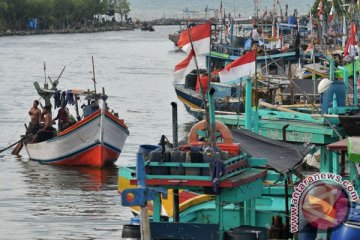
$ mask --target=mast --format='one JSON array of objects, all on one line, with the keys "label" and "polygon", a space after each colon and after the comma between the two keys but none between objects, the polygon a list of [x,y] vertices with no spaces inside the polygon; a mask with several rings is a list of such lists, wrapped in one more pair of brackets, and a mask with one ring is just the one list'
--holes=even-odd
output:
[{"label": "mast", "polygon": [[[202,96],[203,103],[204,105],[205,115],[204,117],[207,123],[206,126],[209,134],[211,137],[211,128],[209,124],[209,112],[207,108],[207,103],[206,99],[205,94],[203,91],[203,87],[201,82],[199,78],[200,91]],[[197,80],[200,76],[200,73],[198,65],[196,53],[194,48],[192,38],[190,33],[190,29],[188,26],[188,29],[187,29],[190,42],[192,51],[193,51],[194,56],[194,60],[197,72]],[[210,28],[210,43],[211,41],[211,26]],[[208,77],[210,78],[210,74]]]},{"label": "mast", "polygon": [[92,78],[94,85],[94,91],[96,95],[96,83],[95,74],[94,59],[92,55],[92,62],[93,74],[93,78]]}]

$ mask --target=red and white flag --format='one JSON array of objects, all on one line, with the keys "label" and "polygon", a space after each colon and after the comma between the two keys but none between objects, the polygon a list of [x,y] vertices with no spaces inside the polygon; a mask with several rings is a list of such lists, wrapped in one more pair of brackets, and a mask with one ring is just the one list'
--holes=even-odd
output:
[{"label": "red and white flag", "polygon": [[267,9],[266,7],[262,17],[264,19],[267,15]]},{"label": "red and white flag", "polygon": [[357,31],[357,27],[355,23],[353,21],[351,24],[350,36],[348,41],[345,47],[344,52],[344,56],[351,55],[349,56],[354,57],[355,53],[355,38]]},{"label": "red and white flag", "polygon": [[309,44],[305,51],[304,50],[304,55],[306,55],[306,53],[311,52],[309,53],[313,54],[314,48],[314,44],[313,43],[309,43]]},{"label": "red and white flag", "polygon": [[333,7],[331,7],[329,16],[327,22],[329,25],[331,24],[335,17],[336,12],[335,11],[334,5],[331,6]]},{"label": "red and white flag", "polygon": [[243,77],[246,76],[255,74],[256,68],[256,50],[252,50],[245,54],[226,66],[223,70],[219,72],[219,77],[222,82],[227,81],[238,79]]},{"label": "red and white flag", "polygon": [[190,52],[186,58],[175,66],[174,75],[174,82],[178,82],[183,81],[186,74],[190,72],[194,69],[196,68],[194,56],[194,51],[190,51]]},{"label": "red and white flag", "polygon": [[323,18],[323,4],[322,0],[320,0],[318,5],[317,10],[318,11],[317,14],[320,20],[324,19]]},{"label": "red and white flag", "polygon": [[[190,52],[192,48],[191,43],[192,40],[192,44],[194,48],[195,54],[196,55],[206,54],[210,52],[210,42],[211,30],[211,26],[210,22],[206,22],[208,23],[198,25],[182,32],[177,43],[177,46],[187,53],[191,53]],[[191,36],[191,40],[190,42],[190,38]]]}]

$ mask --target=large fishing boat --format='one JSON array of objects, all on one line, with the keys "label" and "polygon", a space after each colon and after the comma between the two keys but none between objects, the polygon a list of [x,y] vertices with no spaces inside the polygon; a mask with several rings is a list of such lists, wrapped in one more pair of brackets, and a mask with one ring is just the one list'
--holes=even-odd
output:
[{"label": "large fishing boat", "polygon": [[[210,119],[215,118],[225,123],[240,128],[232,131],[231,137],[232,141],[240,144],[240,151],[232,149],[235,154],[229,158],[224,157],[223,151],[230,153],[231,147],[226,150],[220,147],[219,154],[222,162],[219,166],[213,160],[209,161],[207,149],[210,143],[199,143],[199,139],[191,136],[198,133],[204,139],[210,139],[209,135],[200,132],[206,127],[195,127],[191,130],[187,148],[173,149],[173,151],[189,151],[184,158],[176,157],[169,160],[153,159],[146,163],[148,171],[144,172],[144,182],[132,173],[136,169],[122,168],[119,172],[119,179],[124,178],[134,185],[141,182],[157,196],[149,199],[153,200],[152,211],[153,222],[149,223],[149,231],[154,238],[170,237],[185,238],[239,239],[247,237],[251,239],[287,239],[292,237],[291,232],[297,232],[298,239],[316,239],[320,236],[336,240],[343,239],[357,239],[359,219],[358,193],[360,192],[359,171],[356,163],[359,159],[358,150],[360,133],[358,123],[359,115],[357,81],[349,81],[347,67],[340,67],[344,79],[336,79],[334,59],[328,57],[331,78],[316,82],[314,90],[319,90],[320,105],[313,104],[314,99],[304,95],[304,104],[284,106],[268,104],[262,101],[256,109],[252,107],[252,96],[251,92],[253,81],[250,77],[246,78],[245,115],[222,115],[212,116],[214,108],[213,97],[209,96]],[[351,182],[351,191],[347,191],[343,198],[334,192],[330,193],[333,187],[337,193],[344,191],[343,187],[330,179],[312,184],[299,193],[297,189],[309,179],[320,174],[329,174],[341,179],[340,183]],[[329,202],[336,219],[333,226],[329,221],[329,212],[318,212],[329,194],[335,199],[341,198],[339,205]],[[170,206],[162,204],[166,194],[165,190],[183,189],[179,193],[180,199]],[[162,219],[163,209],[174,209],[168,220]],[[198,194],[181,202],[181,197],[185,191]],[[221,124],[216,123],[216,136],[226,142],[220,129]],[[170,191],[167,202],[172,202],[177,196]],[[329,190],[322,195],[316,191],[324,186]],[[132,232],[130,227],[124,226],[126,235]],[[124,198],[135,190],[123,191]],[[296,143],[296,145],[275,141],[273,139]],[[327,227],[320,226],[318,221],[328,223]],[[358,73],[355,67],[352,72],[356,79]],[[205,199],[206,193],[210,193],[212,198]],[[195,157],[195,151],[203,152]],[[133,203],[124,203],[130,207]],[[221,189],[216,193],[213,189]],[[322,215],[326,221],[320,220]]]},{"label": "large fishing boat", "polygon": [[[185,52],[189,52],[189,45],[191,45],[195,54],[191,59],[191,54],[183,61],[175,66],[174,85],[175,91],[179,100],[183,102],[187,111],[198,119],[202,118],[201,112],[206,105],[206,93],[207,89],[216,88],[215,105],[215,110],[222,112],[231,112],[236,113],[243,112],[243,105],[244,85],[239,75],[232,79],[221,79],[221,72],[230,65],[239,60],[239,57],[244,56],[252,50],[250,34],[248,33],[252,31],[248,23],[246,28],[241,25],[236,25],[231,18],[225,30],[223,23],[207,23],[193,27],[180,33],[178,47],[182,48]],[[274,98],[274,92],[289,85],[291,76],[285,75],[284,72],[291,72],[292,64],[299,62],[300,34],[296,29],[296,25],[291,25],[289,28],[292,34],[283,39],[266,37],[269,34],[264,34],[260,41],[254,61],[256,70],[260,73],[255,91],[259,93],[263,99],[269,99]],[[205,54],[205,69],[200,69],[197,60],[192,59],[201,53]],[[242,33],[236,33],[234,29],[241,29]]]},{"label": "large fishing boat", "polygon": [[[320,190],[314,182],[313,188],[309,187],[300,193],[297,186],[301,187],[304,182],[319,173],[318,171],[308,169],[304,172],[300,166],[305,155],[313,150],[308,146],[293,145],[272,140],[243,129],[230,132],[226,127],[214,119],[212,90],[209,96],[210,114],[210,123],[199,122],[191,130],[188,136],[188,144],[171,150],[170,155],[166,149],[161,147],[144,162],[143,154],[138,153],[136,167],[120,167],[119,178],[128,181],[132,188],[126,190],[122,189],[122,204],[126,206],[138,206],[144,211],[140,211],[140,227],[135,225],[124,225],[124,237],[142,236],[151,239],[173,238],[178,239],[245,239],[289,239],[296,230],[299,239],[314,239],[318,236],[329,237],[333,239],[356,239],[359,209],[354,201],[358,198],[359,186],[358,172],[354,162],[359,161],[358,149],[358,137],[348,138],[348,150],[343,142],[322,147],[320,159],[320,173],[338,177],[344,182],[352,182],[351,191],[335,206],[331,205],[336,214],[336,224],[331,224],[324,230],[313,217],[313,213],[317,220],[322,213],[325,220],[329,218],[327,210],[317,212],[323,206],[319,195],[313,195],[312,189]],[[340,185],[325,181],[322,186],[334,187],[337,191],[331,195],[337,199],[342,190]],[[153,201],[151,208],[152,221],[148,222],[146,207],[149,200]],[[223,143],[217,142],[214,149],[213,137],[207,132],[216,130],[215,137]],[[184,192],[196,193],[194,197],[182,198]],[[164,218],[165,209],[172,209],[170,217]],[[252,130],[251,115],[245,127]],[[344,158],[347,150],[350,158]],[[205,138],[210,142],[199,142]],[[247,97],[252,97],[248,92]]]}]

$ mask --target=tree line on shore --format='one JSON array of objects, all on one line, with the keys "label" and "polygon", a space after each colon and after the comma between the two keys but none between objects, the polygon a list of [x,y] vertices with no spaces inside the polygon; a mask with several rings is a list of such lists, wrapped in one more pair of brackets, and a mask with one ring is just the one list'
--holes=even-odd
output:
[{"label": "tree line on shore", "polygon": [[56,30],[70,28],[68,27],[94,26],[99,24],[102,19],[101,15],[107,15],[112,16],[116,13],[118,13],[122,22],[124,18],[130,11],[129,1],[125,0],[0,0],[0,31],[15,30],[26,30],[29,28],[28,24],[31,19],[36,19],[36,28],[45,30],[52,29]]}]

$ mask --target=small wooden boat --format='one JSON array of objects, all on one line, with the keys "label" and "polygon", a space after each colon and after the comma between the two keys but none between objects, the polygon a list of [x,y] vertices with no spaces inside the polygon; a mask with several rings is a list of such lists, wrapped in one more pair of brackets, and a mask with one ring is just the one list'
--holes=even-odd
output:
[{"label": "small wooden boat", "polygon": [[126,139],[129,134],[128,128],[123,121],[111,113],[105,110],[99,110],[88,116],[71,127],[59,133],[58,136],[46,141],[38,143],[29,143],[25,144],[26,149],[30,159],[41,163],[67,165],[92,166],[101,167],[107,164],[114,163],[118,158],[121,152]]},{"label": "small wooden boat", "polygon": [[[69,95],[66,100],[62,99],[60,101],[62,105],[70,100],[75,105],[75,109],[78,121],[74,119],[72,123],[60,128],[53,138],[48,139],[44,141],[39,141],[36,137],[39,133],[32,137],[32,135],[23,141],[30,159],[42,163],[49,164],[102,167],[105,165],[114,163],[118,158],[123,148],[126,139],[129,134],[128,128],[124,122],[113,110],[110,112],[106,101],[108,97],[103,87],[102,93],[96,92],[95,74],[93,78],[94,84],[94,91],[89,90],[85,91],[76,89],[64,91],[62,95]],[[34,85],[39,95],[44,99],[47,106],[51,105],[50,99],[55,96],[55,106],[59,105],[56,96],[60,94],[57,88],[58,79],[52,83],[51,89],[46,82],[41,89],[39,83],[35,82]],[[83,111],[83,119],[79,113],[78,101],[82,96],[87,104],[82,105]],[[66,115],[69,119],[69,114]]]}]

